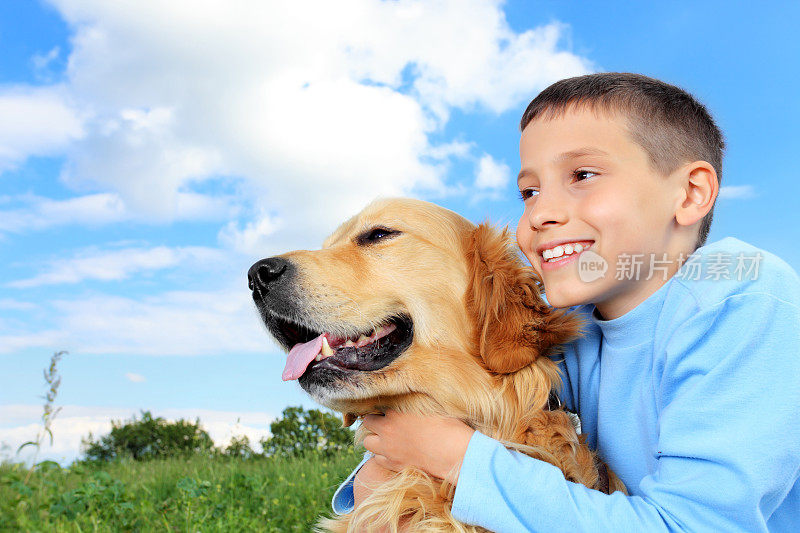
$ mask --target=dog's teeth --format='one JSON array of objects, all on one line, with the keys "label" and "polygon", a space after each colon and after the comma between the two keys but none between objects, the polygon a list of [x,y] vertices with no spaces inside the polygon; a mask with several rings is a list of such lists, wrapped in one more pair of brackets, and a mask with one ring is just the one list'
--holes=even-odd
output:
[{"label": "dog's teeth", "polygon": [[314,360],[318,362],[321,361],[322,357],[322,356],[321,352],[320,354],[317,354]]},{"label": "dog's teeth", "polygon": [[333,350],[329,345],[326,337],[323,337],[322,344],[321,353],[317,357],[321,360],[323,356],[325,357],[329,357],[333,355]]},{"label": "dog's teeth", "polygon": [[350,347],[355,345],[355,344],[352,340],[348,339],[344,344],[344,346],[348,346]]},{"label": "dog's teeth", "polygon": [[356,347],[362,347],[367,345],[371,343],[375,340],[373,336],[368,337],[364,335],[362,335],[357,339],[356,343]]}]

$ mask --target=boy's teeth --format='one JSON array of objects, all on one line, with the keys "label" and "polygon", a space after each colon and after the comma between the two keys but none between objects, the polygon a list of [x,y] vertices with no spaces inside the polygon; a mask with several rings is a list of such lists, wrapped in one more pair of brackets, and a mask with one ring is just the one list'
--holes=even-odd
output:
[{"label": "boy's teeth", "polygon": [[574,253],[580,253],[589,247],[578,243],[568,243],[563,245],[558,245],[550,249],[547,249],[542,252],[542,256],[545,261],[557,260],[563,256],[568,256]]}]

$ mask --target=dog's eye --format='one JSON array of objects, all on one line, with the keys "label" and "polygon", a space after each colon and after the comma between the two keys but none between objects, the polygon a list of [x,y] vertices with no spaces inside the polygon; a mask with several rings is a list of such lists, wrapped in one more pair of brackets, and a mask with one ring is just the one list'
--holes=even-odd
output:
[{"label": "dog's eye", "polygon": [[379,241],[399,234],[399,231],[380,227],[374,228],[367,231],[358,236],[357,241],[358,245],[367,245],[375,243]]}]

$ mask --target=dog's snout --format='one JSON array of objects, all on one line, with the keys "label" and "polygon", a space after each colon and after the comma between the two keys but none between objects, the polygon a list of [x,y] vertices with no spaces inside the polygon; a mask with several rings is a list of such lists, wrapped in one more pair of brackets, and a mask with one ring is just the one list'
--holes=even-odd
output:
[{"label": "dog's snout", "polygon": [[252,265],[248,272],[248,285],[251,291],[256,289],[267,290],[269,286],[281,277],[289,269],[290,263],[285,259],[278,257],[271,257],[273,258],[264,259]]}]

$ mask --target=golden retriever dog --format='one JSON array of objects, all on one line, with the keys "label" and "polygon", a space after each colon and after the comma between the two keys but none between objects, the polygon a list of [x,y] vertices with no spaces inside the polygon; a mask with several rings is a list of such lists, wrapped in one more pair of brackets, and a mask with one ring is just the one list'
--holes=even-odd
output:
[{"label": "golden retriever dog", "polygon": [[[254,301],[271,335],[289,352],[283,379],[298,379],[300,386],[318,402],[341,413],[347,426],[363,415],[393,409],[420,414],[457,417],[473,428],[513,448],[559,467],[567,479],[607,492],[625,489],[579,438],[566,411],[549,408],[550,393],[561,385],[557,365],[548,355],[557,355],[558,345],[576,338],[581,324],[574,316],[547,306],[540,296],[541,286],[532,268],[525,266],[507,232],[483,224],[477,226],[453,212],[430,203],[408,199],[377,200],[342,225],[315,251],[295,251],[256,262],[247,273]],[[408,531],[480,531],[455,520],[450,512],[455,487],[410,467],[375,489],[353,513],[321,522],[320,527],[332,531],[396,530],[401,520]]]}]

